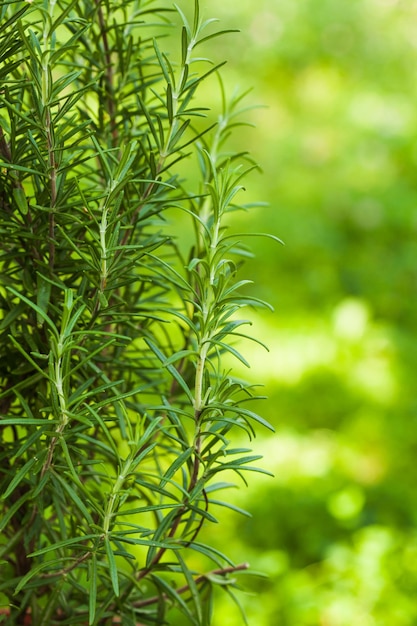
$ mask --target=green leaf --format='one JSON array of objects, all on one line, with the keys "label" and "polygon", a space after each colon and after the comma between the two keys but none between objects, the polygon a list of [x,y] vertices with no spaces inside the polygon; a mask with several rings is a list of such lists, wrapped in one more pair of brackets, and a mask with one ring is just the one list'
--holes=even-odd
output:
[{"label": "green leaf", "polygon": [[210,499],[209,498],[209,503],[215,505],[222,506],[228,508],[233,511],[243,515],[249,518],[253,516],[250,513],[243,509],[235,505],[228,502],[218,500]]},{"label": "green leaf", "polygon": [[176,552],[175,555],[179,563],[183,574],[189,589],[194,606],[197,617],[197,623],[201,624],[202,618],[202,608],[200,596],[199,591],[195,582],[193,576],[186,563],[179,552]]},{"label": "green leaf", "polygon": [[174,109],[173,100],[172,87],[170,83],[167,84],[166,95],[166,99],[168,118],[170,124],[172,125],[174,117]]},{"label": "green leaf", "polygon": [[213,562],[220,568],[224,566],[224,562],[233,567],[235,565],[233,561],[224,554],[217,549],[211,546],[194,541],[188,545],[189,548],[194,550],[207,557]]},{"label": "green leaf", "polygon": [[58,337],[59,333],[55,325],[42,308],[33,302],[31,300],[21,293],[20,293],[12,287],[6,286],[7,290],[17,296],[20,300],[24,302],[36,312],[40,319],[46,322],[53,332],[56,337]]},{"label": "green leaf", "polygon": [[[191,403],[194,401],[192,393],[190,389],[185,381],[181,375],[175,368],[173,365],[167,364],[166,368],[173,377],[175,379],[186,394]],[[148,345],[164,366],[167,360],[164,355],[154,342],[147,338],[144,338],[145,343]]]},{"label": "green leaf", "polygon": [[[27,586],[30,581],[44,570],[47,570],[49,574],[55,567],[58,571],[63,568],[65,561],[64,559],[55,559],[50,561],[46,561],[36,565],[32,565],[32,566],[25,576],[22,577],[19,582],[14,591],[14,595],[17,595],[21,590]],[[45,583],[44,581],[40,581],[38,586]]]},{"label": "green leaf", "polygon": [[12,303],[12,308],[5,316],[2,320],[0,324],[0,331],[2,331],[9,327],[13,323],[15,319],[19,317],[26,309],[25,303],[21,302],[17,304]]},{"label": "green leaf", "polygon": [[224,342],[218,341],[213,338],[209,340],[209,343],[220,347],[225,351],[230,353],[234,356],[243,364],[247,367],[250,368],[250,364],[248,362],[234,347],[229,344],[227,344]]},{"label": "green leaf", "polygon": [[92,553],[91,559],[89,565],[89,626],[93,626],[95,620],[95,616],[97,600],[97,586],[98,578],[97,565],[97,561],[96,554]]},{"label": "green leaf", "polygon": [[194,12],[193,29],[193,33],[195,36],[198,32],[200,27],[200,4],[199,0],[194,0]]},{"label": "green leaf", "polygon": [[77,509],[82,513],[83,517],[87,520],[90,525],[94,525],[93,519],[89,510],[86,505],[81,499],[73,488],[56,472],[52,476],[52,480],[57,481],[60,483],[61,487],[65,490]]},{"label": "green leaf", "polygon": [[202,610],[203,608],[202,625],[200,626],[211,626],[213,617],[214,601],[213,586],[206,578],[207,582],[201,590],[200,593],[202,597]]},{"label": "green leaf", "polygon": [[[175,10],[178,12],[181,17],[182,21],[184,25],[183,28],[185,28],[187,34],[190,39],[191,39],[193,35],[197,32],[198,28],[198,24],[194,24],[194,30],[192,34],[192,32],[188,21],[184,13],[180,7],[176,4],[174,4]],[[194,15],[196,14],[195,12]],[[183,39],[183,34],[182,37]]]},{"label": "green leaf", "polygon": [[188,47],[189,43],[187,30],[186,25],[182,27],[181,47],[182,57],[181,61],[183,66],[185,65],[187,61],[188,51]]},{"label": "green leaf", "polygon": [[12,343],[17,349],[32,366],[46,379],[53,383],[53,381],[48,375],[45,370],[42,369],[34,360],[24,349],[16,339],[11,335],[8,336]]},{"label": "green leaf", "polygon": [[[175,147],[180,140],[190,124],[190,120],[188,119],[183,122],[183,123],[173,134],[169,142],[168,151],[173,152]],[[197,138],[194,135],[191,142],[187,142],[177,149],[179,151],[181,150],[192,142],[196,141]]]},{"label": "green leaf", "polygon": [[163,365],[165,367],[172,364],[176,362],[192,356],[198,356],[198,352],[193,350],[179,350],[181,351],[177,352],[167,359],[166,360]]},{"label": "green leaf", "polygon": [[0,533],[7,527],[9,523],[12,518],[16,513],[25,503],[32,495],[30,491],[28,491],[24,494],[9,507],[6,513],[2,515],[0,522]]},{"label": "green leaf", "polygon": [[249,410],[236,405],[230,406],[218,403],[212,403],[209,408],[217,408],[222,411],[229,411],[233,412],[239,416],[246,418],[251,419],[257,422],[271,431],[275,432],[274,427],[266,420],[257,414]]},{"label": "green leaf", "polygon": [[23,215],[27,215],[28,211],[28,205],[25,193],[22,187],[14,187],[13,190],[13,196],[16,203],[18,207],[22,214]]},{"label": "green leaf", "polygon": [[178,606],[179,606],[190,621],[194,626],[199,626],[198,622],[191,612],[186,603],[179,593],[176,591],[174,586],[170,584],[161,577],[154,573],[151,573],[150,577],[155,586]]},{"label": "green leaf", "polygon": [[[46,317],[47,315],[48,309],[51,292],[51,283],[45,280],[43,276],[38,272],[37,275],[37,305],[44,313]],[[37,311],[37,318],[38,326],[42,326],[45,320],[43,316]]]},{"label": "green leaf", "polygon": [[189,447],[181,454],[177,458],[171,465],[165,473],[159,485],[160,488],[163,488],[166,484],[174,475],[188,460],[192,455],[194,451],[194,447]]},{"label": "green leaf", "polygon": [[5,492],[2,494],[0,499],[4,500],[8,498],[12,494],[16,488],[24,478],[28,476],[32,467],[37,461],[37,459],[33,457],[28,460],[19,470],[9,484]]},{"label": "green leaf", "polygon": [[104,539],[105,547],[108,561],[110,576],[114,592],[117,598],[119,595],[119,587],[118,572],[116,564],[115,558],[110,542],[109,538],[106,536]]},{"label": "green leaf", "polygon": [[270,239],[282,245],[286,245],[285,244],[281,239],[274,235],[269,233],[261,233],[257,232],[253,233],[241,233],[240,231],[240,233],[232,235],[228,235],[223,238],[223,240],[234,239],[236,239],[242,237],[262,237]]},{"label": "green leaf", "polygon": [[166,60],[164,59],[162,54],[159,49],[157,42],[157,41],[154,37],[153,41],[154,49],[160,66],[165,79],[169,85],[171,81],[169,72],[166,64]]},{"label": "green leaf", "polygon": [[246,615],[245,611],[241,603],[235,594],[231,591],[230,586],[225,586],[225,590],[232,599],[238,608],[242,617],[245,626],[249,626]]},{"label": "green leaf", "polygon": [[30,557],[37,557],[48,553],[54,551],[58,551],[69,547],[74,546],[86,552],[87,551],[86,544],[92,540],[96,540],[100,538],[100,534],[94,533],[96,534],[87,534],[80,536],[68,538],[58,542],[49,544],[43,548],[35,551],[28,555]]},{"label": "green leaf", "polygon": [[237,33],[241,32],[237,29],[226,29],[224,30],[218,31],[209,35],[206,36],[200,39],[196,42],[195,47],[216,37],[224,35],[230,33]]},{"label": "green leaf", "polygon": [[5,416],[4,418],[0,416],[0,426],[16,425],[18,426],[37,425],[41,426],[46,424],[44,423],[51,424],[56,424],[58,420],[53,420],[38,418],[16,417],[9,417]]}]

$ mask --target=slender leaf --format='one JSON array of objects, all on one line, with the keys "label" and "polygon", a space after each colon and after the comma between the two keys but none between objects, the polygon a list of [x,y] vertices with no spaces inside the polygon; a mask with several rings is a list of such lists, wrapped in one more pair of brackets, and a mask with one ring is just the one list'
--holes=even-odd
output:
[{"label": "slender leaf", "polygon": [[109,538],[105,536],[104,540],[108,563],[111,581],[114,592],[117,598],[119,595],[119,585],[118,572],[115,557],[111,545]]}]

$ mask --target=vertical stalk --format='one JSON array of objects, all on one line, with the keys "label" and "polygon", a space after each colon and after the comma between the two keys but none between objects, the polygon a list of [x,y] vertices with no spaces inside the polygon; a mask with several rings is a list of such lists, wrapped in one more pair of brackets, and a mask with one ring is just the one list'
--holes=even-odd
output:
[{"label": "vertical stalk", "polygon": [[70,318],[73,305],[73,296],[71,290],[66,290],[65,295],[65,301],[63,309],[61,328],[59,334],[55,331],[51,336],[50,373],[51,385],[54,385],[59,405],[59,422],[54,435],[51,440],[47,456],[41,472],[41,478],[52,464],[54,452],[57,442],[67,426],[69,419],[68,407],[66,394],[64,388],[64,379],[69,376],[69,362],[71,355],[71,337],[70,333],[71,323]]},{"label": "vertical stalk", "polygon": [[57,194],[57,186],[56,182],[57,172],[57,167],[55,157],[55,149],[53,131],[50,109],[47,108],[45,121],[46,127],[47,146],[48,152],[48,168],[50,175],[50,189],[51,193],[50,200],[50,207],[51,209],[49,217],[49,266],[51,270],[53,269],[55,260],[55,245],[54,241],[55,235],[55,214]]},{"label": "vertical stalk", "polygon": [[60,411],[60,417],[58,426],[55,431],[56,433],[52,438],[50,442],[47,456],[41,471],[41,479],[50,467],[53,461],[54,451],[60,437],[64,431],[68,423],[68,413],[67,402],[63,387],[63,383],[65,374],[63,371],[63,361],[62,356],[65,349],[64,340],[61,333],[58,343],[57,355],[55,353],[55,363],[53,368],[54,374],[53,384],[54,384],[58,399]]},{"label": "vertical stalk", "polygon": [[198,420],[204,407],[203,406],[203,381],[205,368],[205,364],[207,356],[209,345],[208,341],[204,341],[204,338],[201,346],[196,368],[195,380],[194,389],[194,402],[195,416],[196,420]]},{"label": "vertical stalk", "polygon": [[101,0],[95,0],[97,12],[99,27],[103,45],[105,64],[105,70],[104,75],[107,110],[110,121],[110,130],[112,141],[112,145],[116,146],[118,142],[118,134],[116,122],[116,111],[114,91],[114,74],[113,65],[111,57],[111,52]]},{"label": "vertical stalk", "polygon": [[100,291],[103,295],[106,287],[107,281],[108,270],[107,261],[107,245],[106,241],[107,225],[107,215],[108,213],[107,202],[103,208],[101,220],[99,229],[100,235],[100,250],[101,260]]},{"label": "vertical stalk", "polygon": [[106,508],[103,521],[103,534],[107,536],[109,533],[114,510],[120,492],[126,479],[129,474],[132,462],[132,458],[128,458],[121,469],[113,486]]},{"label": "vertical stalk", "polygon": [[50,55],[52,43],[51,38],[51,29],[53,21],[53,17],[56,0],[51,0],[47,3],[48,11],[48,19],[44,17],[43,42],[42,73],[41,89],[43,112],[44,110],[44,126],[46,139],[48,158],[48,168],[50,187],[50,202],[49,225],[49,268],[53,270],[55,259],[55,214],[57,198],[57,172],[58,168],[56,158],[56,148],[53,123],[51,112],[52,78],[52,69],[50,61]]},{"label": "vertical stalk", "polygon": [[191,493],[197,483],[200,466],[200,456],[202,439],[201,434],[201,428],[200,419],[204,406],[203,386],[205,367],[209,346],[209,341],[204,341],[201,346],[196,368],[194,391],[194,425],[195,429],[194,442],[194,459],[193,468],[188,489],[189,493]]}]

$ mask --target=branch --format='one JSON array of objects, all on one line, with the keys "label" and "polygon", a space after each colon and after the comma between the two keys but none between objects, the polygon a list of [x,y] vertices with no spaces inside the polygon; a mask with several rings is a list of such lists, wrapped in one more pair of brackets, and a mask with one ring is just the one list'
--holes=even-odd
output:
[{"label": "branch", "polygon": [[41,578],[46,579],[53,578],[59,576],[64,576],[76,568],[80,564],[91,556],[92,552],[85,552],[82,556],[78,558],[69,566],[60,570],[52,572],[46,573],[40,575]]}]

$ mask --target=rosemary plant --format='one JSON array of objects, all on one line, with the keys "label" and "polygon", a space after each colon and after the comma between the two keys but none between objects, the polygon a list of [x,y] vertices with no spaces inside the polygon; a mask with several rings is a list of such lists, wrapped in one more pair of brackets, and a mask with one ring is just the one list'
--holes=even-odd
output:
[{"label": "rosemary plant", "polygon": [[[227,353],[246,364],[234,341],[245,334],[239,309],[260,303],[248,294],[238,271],[247,250],[226,227],[229,214],[243,206],[237,201],[242,179],[253,166],[246,154],[227,153],[226,142],[232,128],[239,125],[240,96],[227,101],[221,86],[223,110],[217,123],[209,123],[210,115],[195,97],[201,83],[220,68],[199,56],[219,34],[213,20],[202,20],[198,0],[194,2],[193,13],[152,0],[34,0],[30,2],[0,1],[0,212],[1,216],[0,357],[0,620],[8,624],[143,625],[172,623],[173,610],[182,614],[181,624],[210,625],[213,590],[219,585],[233,596],[236,572],[247,569],[200,540],[203,525],[216,521],[217,491],[230,485],[219,475],[234,472],[241,478],[257,458],[246,449],[231,447],[230,438],[237,428],[252,437],[256,422],[270,426],[246,404],[255,396],[252,387],[234,376],[224,364]],[[200,180],[184,179],[184,159],[192,159]],[[163,51],[167,32],[177,36],[176,53]],[[186,245],[178,245],[178,234],[190,225]]]}]

